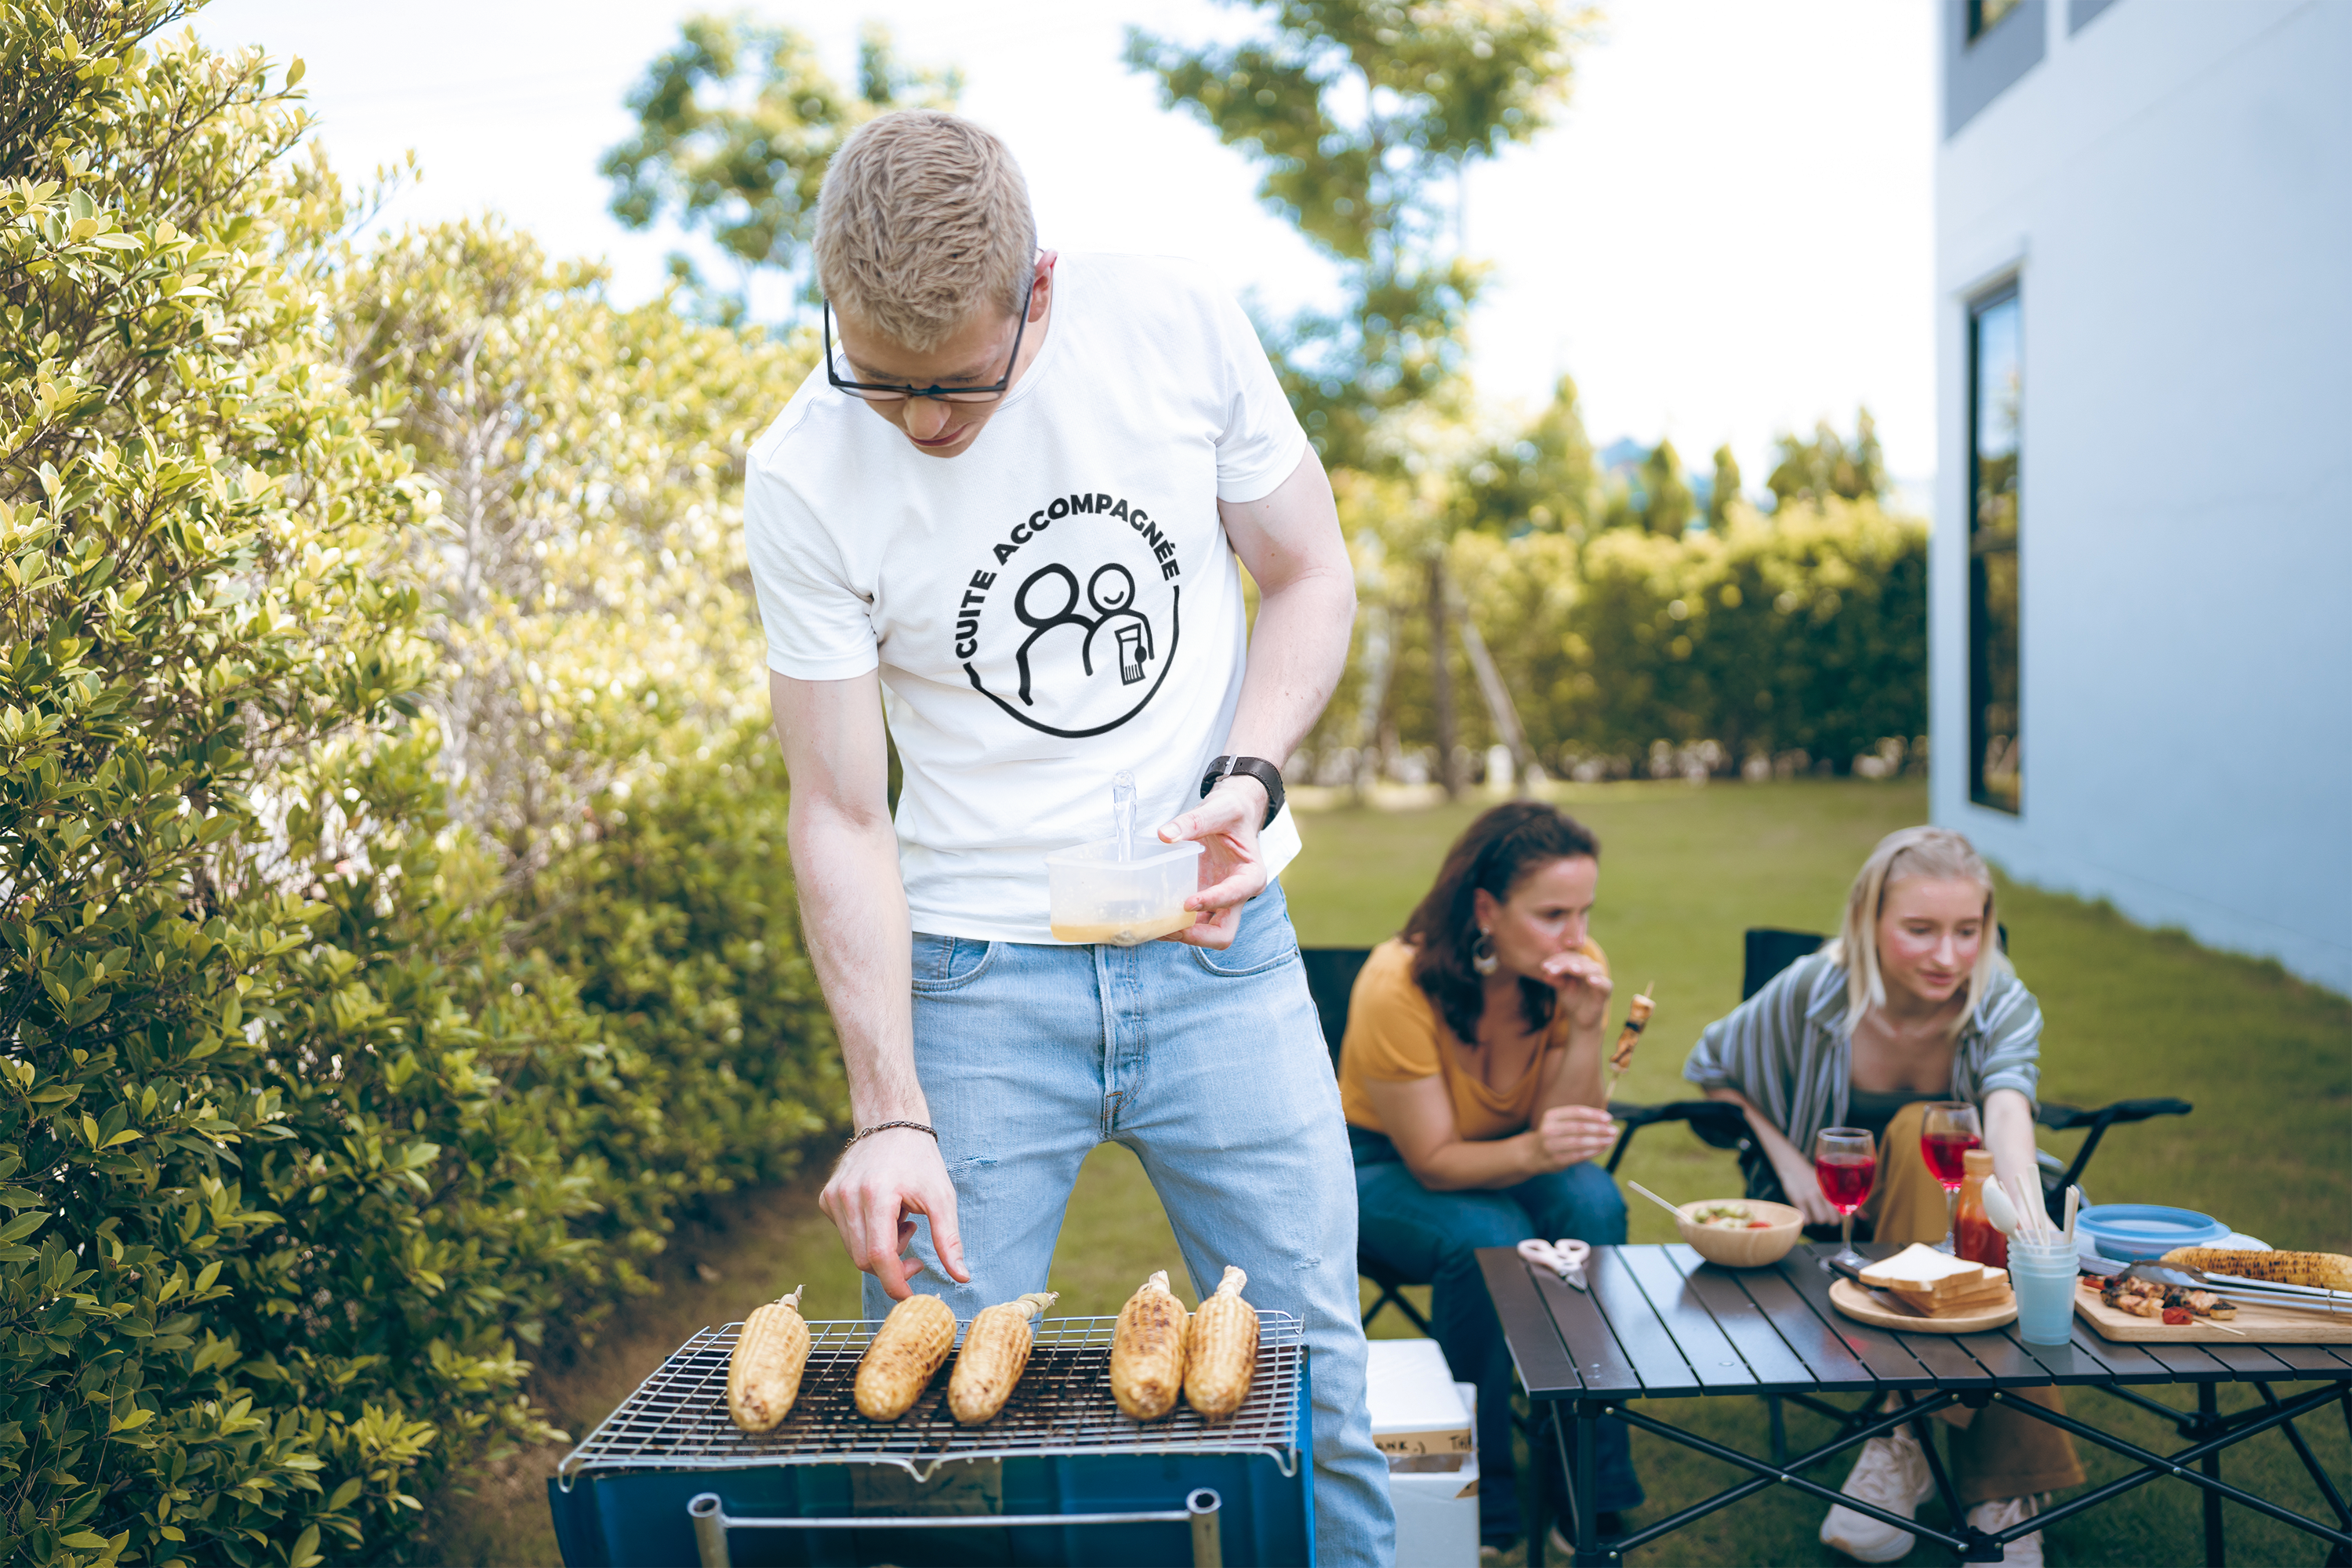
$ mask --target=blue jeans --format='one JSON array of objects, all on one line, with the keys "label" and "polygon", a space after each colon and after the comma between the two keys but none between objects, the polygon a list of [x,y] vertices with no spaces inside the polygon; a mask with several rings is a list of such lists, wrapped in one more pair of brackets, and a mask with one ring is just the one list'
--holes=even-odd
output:
[{"label": "blue jeans", "polygon": [[[1371,1442],[1365,1400],[1365,1343],[1358,1316],[1356,1198],[1337,1086],[1278,883],[1245,906],[1234,944],[1220,952],[1171,944],[1058,946],[915,935],[912,1008],[915,1062],[957,1195],[959,1226],[971,1283],[957,1287],[939,1269],[927,1223],[919,1219],[914,1249],[927,1265],[915,1288],[942,1297],[961,1318],[1024,1292],[1045,1289],[1066,1202],[1085,1155],[1105,1140],[1137,1153],[1166,1209],[1196,1294],[1213,1290],[1228,1263],[1246,1269],[1251,1303],[1300,1317],[1310,1352],[1317,1563],[1386,1566],[1394,1555],[1386,1464]],[[869,1276],[863,1299],[868,1318],[884,1316],[891,1303]]]},{"label": "blue jeans", "polygon": [[[1515,1485],[1510,1405],[1514,1373],[1508,1349],[1475,1256],[1477,1248],[1512,1246],[1526,1238],[1580,1238],[1596,1245],[1623,1244],[1627,1234],[1625,1207],[1611,1176],[1588,1162],[1501,1190],[1431,1191],[1417,1181],[1385,1137],[1352,1129],[1363,1250],[1412,1279],[1433,1282],[1432,1328],[1456,1379],[1476,1384],[1482,1537],[1490,1544],[1505,1544],[1525,1531]],[[1598,1425],[1598,1507],[1604,1511],[1633,1508],[1643,1500],[1623,1424],[1604,1420]],[[1548,1437],[1539,1434],[1535,1455],[1542,1474]]]}]

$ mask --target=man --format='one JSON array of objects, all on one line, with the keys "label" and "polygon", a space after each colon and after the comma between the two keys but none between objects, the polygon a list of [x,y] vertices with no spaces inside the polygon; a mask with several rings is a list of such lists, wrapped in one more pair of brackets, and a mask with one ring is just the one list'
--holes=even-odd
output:
[{"label": "man", "polygon": [[[948,113],[908,110],[870,121],[837,153],[821,192],[816,254],[829,356],[753,448],[747,479],[746,535],[769,642],[772,706],[792,782],[791,843],[811,952],[840,1033],[856,1130],[821,1198],[866,1282],[869,1317],[923,1283],[963,1315],[1045,1286],[1065,1204],[1084,1155],[1107,1138],[1138,1153],[1169,1212],[1196,1293],[1240,1264],[1254,1304],[1298,1315],[1311,1344],[1318,1559],[1385,1563],[1393,1549],[1384,1464],[1370,1441],[1357,1309],[1355,1187],[1340,1109],[1279,885],[1270,879],[1296,847],[1276,768],[1315,721],[1344,666],[1355,595],[1328,485],[1244,317],[1192,268],[1170,261],[1040,253],[1020,170],[994,136]],[[1049,930],[1045,854],[1109,835],[1112,775],[1134,774],[1139,832],[1204,845],[1191,927],[1137,947],[1055,943]],[[885,715],[904,772],[895,826],[887,809]],[[1248,652],[1237,556],[1262,594]]]}]

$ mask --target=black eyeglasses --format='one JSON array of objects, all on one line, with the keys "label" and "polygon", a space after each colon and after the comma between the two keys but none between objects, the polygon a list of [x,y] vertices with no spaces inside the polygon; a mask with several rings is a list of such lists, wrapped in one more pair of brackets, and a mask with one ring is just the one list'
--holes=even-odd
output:
[{"label": "black eyeglasses", "polygon": [[920,389],[905,384],[856,382],[843,378],[836,370],[830,325],[830,300],[824,305],[824,346],[829,383],[834,388],[863,400],[873,402],[898,401],[912,397],[933,398],[946,403],[976,404],[994,402],[1006,393],[1018,358],[1035,282],[1034,270],[1017,320],[1015,337],[1003,375],[992,384],[982,386],[954,386],[936,385]]}]

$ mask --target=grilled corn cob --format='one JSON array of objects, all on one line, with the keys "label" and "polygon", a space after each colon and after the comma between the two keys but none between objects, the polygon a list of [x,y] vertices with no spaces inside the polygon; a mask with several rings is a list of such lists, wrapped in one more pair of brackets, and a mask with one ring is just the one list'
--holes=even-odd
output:
[{"label": "grilled corn cob", "polygon": [[798,1310],[804,1286],[778,1300],[755,1309],[744,1321],[730,1358],[727,1398],[730,1418],[744,1431],[756,1434],[771,1431],[787,1416],[796,1399],[811,1347],[811,1334]]},{"label": "grilled corn cob", "polygon": [[2246,1279],[2352,1291],[2352,1257],[2317,1252],[2232,1250],[2206,1247],[2184,1247],[2167,1252],[2159,1261],[2170,1267],[2210,1274],[2219,1273]]},{"label": "grilled corn cob", "polygon": [[1240,1297],[1248,1277],[1239,1267],[1226,1266],[1218,1289],[1202,1302],[1192,1319],[1187,1336],[1183,1387],[1186,1402],[1205,1419],[1216,1422],[1231,1415],[1249,1394],[1260,1331],[1256,1311]]},{"label": "grilled corn cob", "polygon": [[1012,1302],[990,1306],[975,1316],[968,1329],[949,1383],[948,1405],[957,1422],[976,1426],[992,1419],[1003,1407],[1026,1366],[1034,1340],[1030,1322],[1057,1300],[1057,1292],[1026,1293]]},{"label": "grilled corn cob", "polygon": [[1155,1421],[1172,1411],[1183,1383],[1188,1314],[1169,1289],[1166,1270],[1155,1271],[1121,1309],[1116,1326],[1108,1367],[1112,1395],[1121,1410],[1138,1421]]},{"label": "grilled corn cob", "polygon": [[859,1412],[872,1421],[891,1421],[906,1414],[947,1357],[954,1342],[956,1321],[951,1309],[936,1297],[917,1294],[898,1302],[877,1331],[860,1362],[854,1386],[854,1399]]}]

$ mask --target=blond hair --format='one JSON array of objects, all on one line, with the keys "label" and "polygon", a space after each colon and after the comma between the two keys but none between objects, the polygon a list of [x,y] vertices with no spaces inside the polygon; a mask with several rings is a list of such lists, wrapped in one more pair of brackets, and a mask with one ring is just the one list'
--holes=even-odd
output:
[{"label": "blond hair", "polygon": [[1824,948],[1825,956],[1846,971],[1848,1000],[1847,1026],[1850,1033],[1872,1007],[1885,1005],[1885,993],[1877,948],[1876,931],[1888,886],[1913,878],[1972,881],[1983,889],[1982,942],[1966,985],[1965,1005],[1950,1026],[1954,1035],[1973,1016],[1989,984],[2008,964],[1998,940],[1994,886],[1989,867],[1964,836],[1948,828],[1922,826],[1897,830],[1880,840],[1852,885],[1839,936]]},{"label": "blond hair", "polygon": [[835,310],[912,353],[930,353],[986,304],[1013,313],[1021,308],[1034,251],[1034,222],[1024,177],[1009,150],[995,135],[953,113],[912,108],[879,115],[854,132],[833,157],[821,187],[814,249],[819,283]]}]

